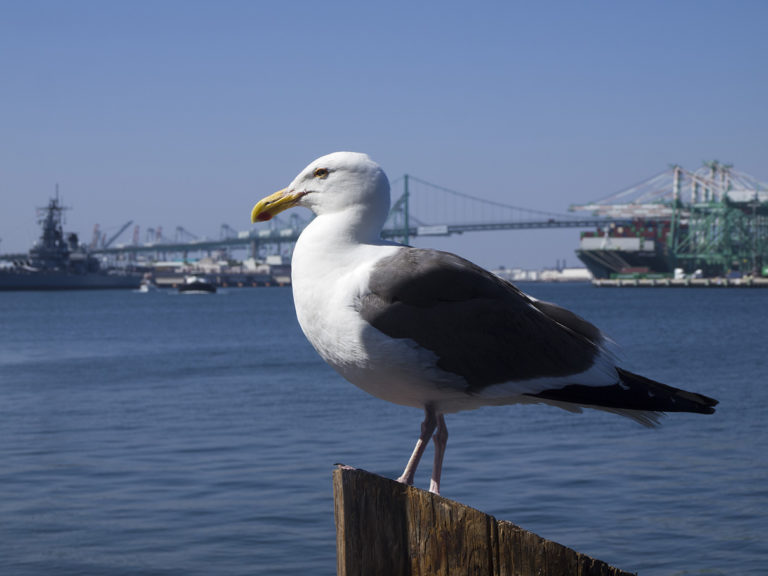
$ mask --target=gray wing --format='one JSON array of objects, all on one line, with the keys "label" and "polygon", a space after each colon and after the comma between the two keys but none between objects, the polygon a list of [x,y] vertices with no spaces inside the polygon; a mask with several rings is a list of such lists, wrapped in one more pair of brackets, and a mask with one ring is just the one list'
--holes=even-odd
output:
[{"label": "gray wing", "polygon": [[555,305],[531,299],[510,283],[453,254],[432,250],[405,248],[377,263],[370,277],[370,292],[361,298],[358,311],[366,321],[390,337],[411,339],[437,355],[439,368],[462,376],[468,383],[470,390],[504,382],[546,377],[558,377],[581,373],[590,367],[601,350],[602,335],[598,329],[571,312]]}]

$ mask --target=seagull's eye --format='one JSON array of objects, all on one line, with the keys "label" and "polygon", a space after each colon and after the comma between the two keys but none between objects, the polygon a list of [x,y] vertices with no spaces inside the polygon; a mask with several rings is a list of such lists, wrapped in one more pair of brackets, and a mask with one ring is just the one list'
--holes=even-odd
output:
[{"label": "seagull's eye", "polygon": [[317,168],[314,172],[314,177],[317,178],[323,179],[327,177],[330,171],[326,168]]}]

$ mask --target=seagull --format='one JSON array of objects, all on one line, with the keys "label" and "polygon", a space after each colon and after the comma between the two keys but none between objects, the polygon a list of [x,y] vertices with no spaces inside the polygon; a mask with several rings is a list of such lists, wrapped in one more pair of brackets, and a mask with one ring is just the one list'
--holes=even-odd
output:
[{"label": "seagull", "polygon": [[602,331],[568,309],[529,296],[513,285],[467,260],[447,252],[412,247],[381,239],[381,231],[390,210],[390,185],[384,170],[364,153],[336,152],[312,161],[287,187],[259,201],[252,210],[251,221],[260,223],[293,206],[306,207],[316,215],[299,236],[292,255],[292,287],[296,313],[302,331],[321,357],[348,381],[376,397],[400,405],[423,408],[425,416],[415,448],[398,481],[412,486],[418,465],[431,437],[434,443],[434,459],[429,491],[439,495],[442,466],[448,438],[445,414],[491,406],[544,403],[577,413],[586,407],[617,413],[650,427],[657,425],[663,412],[713,413],[718,400],[663,384],[620,368]]}]

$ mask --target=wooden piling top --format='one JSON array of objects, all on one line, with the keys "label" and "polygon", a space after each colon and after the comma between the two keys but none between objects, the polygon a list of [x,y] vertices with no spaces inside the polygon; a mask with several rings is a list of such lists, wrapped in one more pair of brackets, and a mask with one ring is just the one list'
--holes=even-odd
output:
[{"label": "wooden piling top", "polygon": [[337,576],[453,576],[457,575],[508,576],[627,576],[631,574],[534,534],[506,521],[498,521],[494,517],[454,501],[363,471],[344,467],[334,470],[333,477],[337,546]]}]

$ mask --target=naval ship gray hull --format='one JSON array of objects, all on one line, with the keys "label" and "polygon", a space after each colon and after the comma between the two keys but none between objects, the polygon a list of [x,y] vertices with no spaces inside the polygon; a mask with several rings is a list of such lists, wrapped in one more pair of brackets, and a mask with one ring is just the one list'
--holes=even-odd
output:
[{"label": "naval ship gray hull", "polygon": [[102,272],[79,274],[69,274],[58,271],[20,271],[11,269],[7,271],[0,271],[0,291],[29,290],[44,291],[98,289],[138,289],[142,278],[141,274]]},{"label": "naval ship gray hull", "polygon": [[126,269],[110,267],[104,268],[98,260],[90,254],[84,246],[80,245],[76,234],[65,235],[62,228],[62,213],[65,209],[60,203],[57,194],[42,211],[43,215],[40,221],[42,229],[41,236],[27,255],[18,255],[5,259],[13,261],[10,265],[5,267],[0,266],[0,291],[23,290],[131,289],[137,289],[140,285],[143,274]]}]

